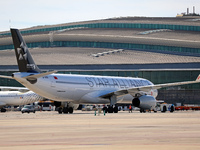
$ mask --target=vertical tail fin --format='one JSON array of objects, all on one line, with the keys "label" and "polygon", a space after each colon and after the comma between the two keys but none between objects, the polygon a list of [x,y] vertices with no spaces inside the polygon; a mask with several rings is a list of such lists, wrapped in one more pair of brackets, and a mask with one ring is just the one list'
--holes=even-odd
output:
[{"label": "vertical tail fin", "polygon": [[37,67],[37,66],[34,61],[31,55],[25,42],[22,37],[22,36],[19,31],[18,29],[10,29],[13,41],[14,46],[15,48],[15,52],[16,56],[19,69],[20,72],[38,72],[38,73],[42,71]]}]

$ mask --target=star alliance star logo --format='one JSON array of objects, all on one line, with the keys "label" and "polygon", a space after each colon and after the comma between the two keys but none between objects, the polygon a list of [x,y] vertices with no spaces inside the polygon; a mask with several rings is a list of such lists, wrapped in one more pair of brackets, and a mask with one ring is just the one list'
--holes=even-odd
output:
[{"label": "star alliance star logo", "polygon": [[26,45],[24,45],[23,41],[20,46],[20,48],[17,48],[17,52],[19,57],[18,56],[18,60],[27,60],[27,49],[28,49]]}]

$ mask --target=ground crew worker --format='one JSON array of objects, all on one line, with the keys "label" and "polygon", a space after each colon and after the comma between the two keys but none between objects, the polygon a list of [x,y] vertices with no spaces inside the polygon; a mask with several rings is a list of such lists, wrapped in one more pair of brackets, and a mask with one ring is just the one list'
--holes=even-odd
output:
[{"label": "ground crew worker", "polygon": [[132,107],[133,106],[129,105],[129,114],[131,112],[132,114]]}]

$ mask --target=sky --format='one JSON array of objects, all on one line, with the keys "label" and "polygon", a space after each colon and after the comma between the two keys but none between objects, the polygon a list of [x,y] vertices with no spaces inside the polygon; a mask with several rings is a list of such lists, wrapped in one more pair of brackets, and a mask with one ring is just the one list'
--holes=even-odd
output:
[{"label": "sky", "polygon": [[0,0],[0,31],[8,31],[10,27],[21,29],[35,26],[46,25],[51,25],[64,23],[84,21],[93,20],[104,19],[116,17],[138,16],[153,17],[175,17],[179,13],[186,12],[187,8],[189,8],[191,13],[194,5],[196,8],[196,13],[200,14],[200,0]]}]

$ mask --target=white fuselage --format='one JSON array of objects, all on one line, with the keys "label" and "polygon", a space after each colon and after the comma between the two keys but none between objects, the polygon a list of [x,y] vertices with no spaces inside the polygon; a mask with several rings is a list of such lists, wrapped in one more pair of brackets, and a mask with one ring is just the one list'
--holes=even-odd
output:
[{"label": "white fuselage", "polygon": [[[119,77],[96,76],[82,75],[75,75],[57,74],[53,74],[38,78],[36,83],[32,84],[23,77],[30,75],[30,73],[15,73],[14,78],[22,84],[39,95],[52,100],[59,101],[70,101],[74,103],[81,104],[109,104],[110,100],[107,98],[101,98],[102,95],[122,89],[127,89],[133,87],[138,87],[150,85],[154,85],[150,81],[141,78]],[[134,97],[128,94],[127,95],[121,96],[117,98],[117,102],[130,103]],[[157,95],[157,90],[151,90],[145,93],[145,94],[154,96],[155,98]],[[144,92],[140,91],[142,95]]]},{"label": "white fuselage", "polygon": [[43,97],[40,96],[31,91],[24,93],[22,93],[18,91],[0,91],[0,105],[1,107],[7,105],[12,105],[10,106],[17,105],[23,105],[35,102],[41,100],[43,100]]}]

